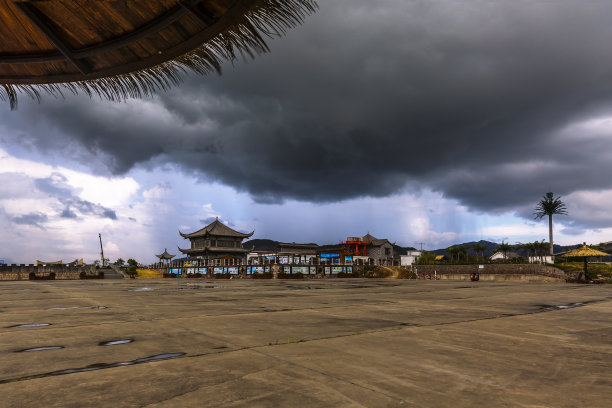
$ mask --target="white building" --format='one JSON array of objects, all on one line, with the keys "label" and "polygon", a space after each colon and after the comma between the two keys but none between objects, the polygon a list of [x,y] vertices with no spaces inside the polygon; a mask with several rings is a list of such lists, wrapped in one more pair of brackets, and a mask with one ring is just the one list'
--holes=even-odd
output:
[{"label": "white building", "polygon": [[408,251],[406,255],[401,255],[400,258],[400,266],[409,266],[413,265],[421,254],[421,251]]}]

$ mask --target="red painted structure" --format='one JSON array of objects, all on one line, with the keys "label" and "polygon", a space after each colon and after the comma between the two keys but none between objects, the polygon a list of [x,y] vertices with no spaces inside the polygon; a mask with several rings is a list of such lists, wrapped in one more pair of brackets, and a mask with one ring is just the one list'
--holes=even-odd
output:
[{"label": "red painted structure", "polygon": [[370,242],[366,240],[364,240],[360,237],[347,237],[347,239],[345,242],[341,242],[340,245],[343,247],[344,255],[361,256],[367,256],[367,248]]}]

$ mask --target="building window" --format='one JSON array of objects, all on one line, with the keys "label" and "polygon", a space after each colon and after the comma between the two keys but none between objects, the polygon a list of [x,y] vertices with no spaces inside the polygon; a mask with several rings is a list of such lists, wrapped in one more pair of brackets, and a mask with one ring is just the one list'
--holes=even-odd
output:
[{"label": "building window", "polygon": [[385,255],[388,255],[386,256],[390,255],[390,248],[385,248]]}]

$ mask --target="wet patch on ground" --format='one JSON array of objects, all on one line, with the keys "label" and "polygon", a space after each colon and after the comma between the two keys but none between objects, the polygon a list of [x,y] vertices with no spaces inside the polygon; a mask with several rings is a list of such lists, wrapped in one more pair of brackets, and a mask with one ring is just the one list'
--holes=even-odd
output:
[{"label": "wet patch on ground", "polygon": [[96,310],[107,309],[107,307],[105,306],[71,306],[69,307],[57,307],[46,309],[47,310],[64,310],[83,309],[92,309]]},{"label": "wet patch on ground", "polygon": [[565,305],[537,305],[544,311],[550,311],[557,310],[570,309],[586,305],[586,302],[575,302],[577,303],[573,303]]},{"label": "wet patch on ground", "polygon": [[600,299],[601,300],[593,300],[581,302],[575,302],[562,305],[538,304],[534,306],[540,309],[538,310],[542,312],[571,309],[597,303],[604,301]]},{"label": "wet patch on ground", "polygon": [[132,339],[120,339],[122,340],[118,340],[104,341],[99,343],[99,346],[112,346],[117,345],[128,344],[134,342],[134,340]]},{"label": "wet patch on ground", "polygon": [[65,347],[61,346],[40,346],[42,347],[38,347],[25,349],[14,351],[17,352],[29,352],[42,351],[53,350],[62,349]]},{"label": "wet patch on ground", "polygon": [[0,384],[10,383],[15,382],[40,378],[63,375],[93,371],[124,366],[128,366],[145,363],[153,361],[161,361],[183,356],[187,353],[179,352],[177,353],[167,353],[155,355],[124,362],[108,363],[98,363],[90,365],[86,367],[61,370],[40,374],[11,379],[0,380]]}]

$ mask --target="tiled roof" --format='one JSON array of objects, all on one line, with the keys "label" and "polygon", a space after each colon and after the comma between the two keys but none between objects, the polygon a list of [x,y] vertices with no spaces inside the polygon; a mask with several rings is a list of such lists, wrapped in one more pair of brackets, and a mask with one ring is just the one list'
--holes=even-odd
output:
[{"label": "tiled roof", "polygon": [[247,234],[236,231],[222,223],[217,219],[210,224],[201,229],[197,231],[192,233],[184,234],[179,231],[180,235],[184,238],[189,238],[204,237],[209,235],[218,236],[230,237],[243,238],[247,238],[253,236],[254,231]]},{"label": "tiled roof", "polygon": [[362,237],[362,241],[366,242],[370,242],[371,245],[376,246],[381,246],[387,243],[391,244],[391,242],[386,239],[380,239],[376,238],[368,233]]},{"label": "tiled roof", "polygon": [[165,248],[164,252],[161,254],[155,256],[161,259],[171,259],[177,255],[173,255],[167,252],[167,249]]}]

